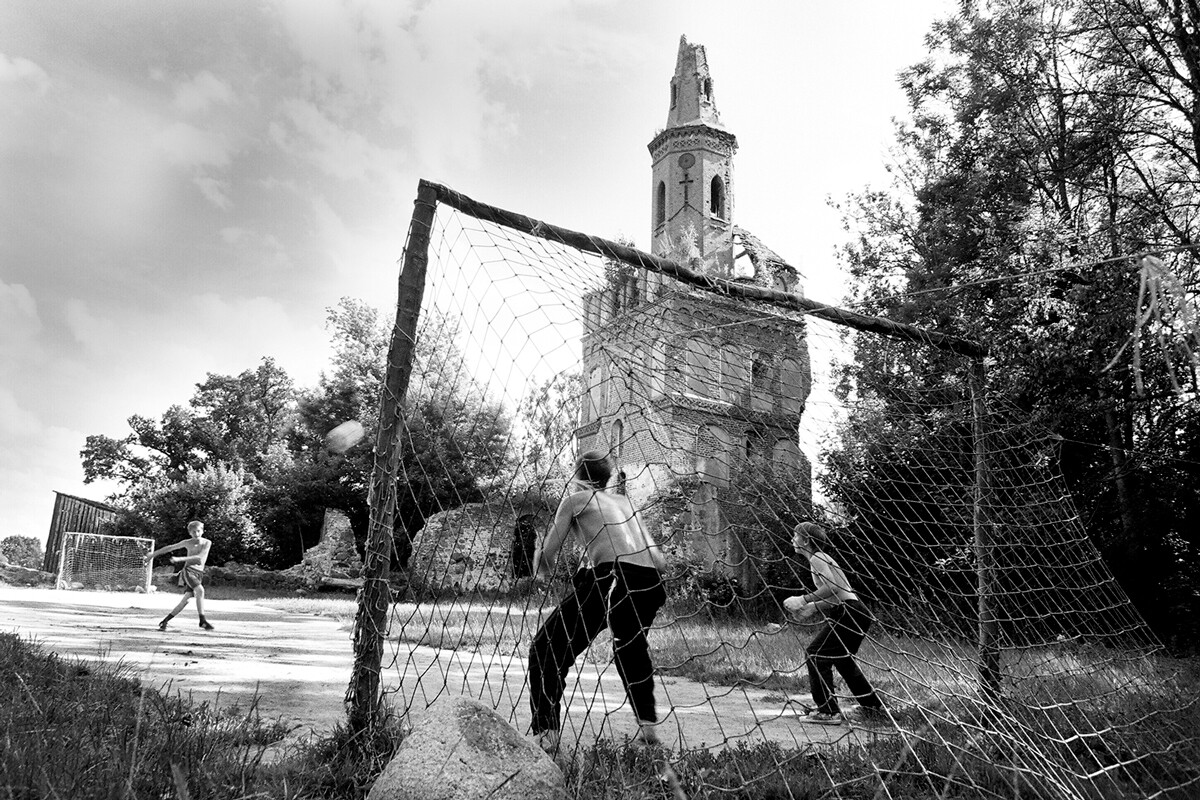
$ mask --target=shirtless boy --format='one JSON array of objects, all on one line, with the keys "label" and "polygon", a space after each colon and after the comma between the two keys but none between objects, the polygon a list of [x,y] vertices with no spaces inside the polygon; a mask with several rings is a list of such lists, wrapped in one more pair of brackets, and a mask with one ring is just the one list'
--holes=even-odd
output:
[{"label": "shirtless boy", "polygon": [[532,732],[542,747],[553,754],[557,750],[560,733],[560,705],[570,667],[606,626],[612,630],[614,659],[639,726],[635,743],[657,744],[653,669],[646,634],[667,596],[660,575],[666,564],[663,554],[626,496],[603,491],[613,471],[606,455],[590,450],[578,459],[575,475],[576,490],[561,502],[553,524],[534,559],[536,575],[548,578],[568,536],[574,534],[586,553],[573,577],[571,589],[538,631],[530,648],[529,669]]},{"label": "shirtless boy", "polygon": [[185,550],[185,555],[171,557],[171,562],[181,566],[178,582],[184,589],[183,597],[170,613],[159,623],[159,629],[165,631],[170,620],[184,609],[191,597],[195,596],[200,628],[213,631],[213,627],[207,620],[204,613],[204,599],[205,593],[203,583],[204,570],[212,542],[203,537],[204,525],[199,521],[190,521],[187,527],[189,537],[173,545],[162,547],[145,556],[146,563],[150,563],[156,555],[175,550]]}]

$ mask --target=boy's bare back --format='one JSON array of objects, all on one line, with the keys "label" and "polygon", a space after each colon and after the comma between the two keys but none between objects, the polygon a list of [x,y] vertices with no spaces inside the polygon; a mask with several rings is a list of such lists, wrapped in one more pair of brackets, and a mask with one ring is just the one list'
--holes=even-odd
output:
[{"label": "boy's bare back", "polygon": [[587,552],[589,562],[593,565],[617,561],[660,569],[664,569],[665,561],[654,539],[645,528],[627,496],[588,489],[574,493],[560,506],[555,522],[555,531],[565,538],[568,527],[573,527]]}]

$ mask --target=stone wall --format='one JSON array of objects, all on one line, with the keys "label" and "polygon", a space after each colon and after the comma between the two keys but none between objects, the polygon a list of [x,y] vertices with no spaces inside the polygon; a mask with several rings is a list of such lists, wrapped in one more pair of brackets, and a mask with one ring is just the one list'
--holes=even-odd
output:
[{"label": "stone wall", "polygon": [[525,517],[526,527],[531,524],[537,538],[543,536],[549,520],[548,510],[543,507],[517,509],[507,502],[470,504],[431,516],[414,541],[409,564],[410,585],[418,595],[461,594],[479,592],[506,592],[512,590],[514,581],[513,554],[518,517]]}]

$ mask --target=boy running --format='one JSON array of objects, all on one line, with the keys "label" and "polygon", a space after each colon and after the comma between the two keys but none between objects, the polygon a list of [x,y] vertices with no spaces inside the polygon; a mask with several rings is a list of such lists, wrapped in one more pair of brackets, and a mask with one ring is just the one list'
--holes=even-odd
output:
[{"label": "boy running", "polygon": [[666,564],[663,554],[626,496],[603,491],[613,472],[607,456],[591,450],[580,457],[574,474],[577,490],[562,500],[553,524],[534,559],[536,575],[549,578],[567,536],[574,533],[586,551],[585,559],[573,577],[571,590],[538,631],[529,651],[529,671],[532,732],[542,747],[552,754],[557,750],[560,733],[560,706],[569,669],[605,626],[612,630],[614,660],[640,728],[634,742],[649,745],[657,744],[653,669],[646,634],[667,596],[660,575]]},{"label": "boy running", "polygon": [[203,601],[205,594],[203,584],[204,570],[211,546],[211,540],[203,538],[204,524],[195,520],[188,523],[187,527],[189,538],[172,545],[159,548],[146,556],[145,560],[148,565],[156,555],[183,548],[187,555],[170,557],[172,563],[182,565],[178,577],[178,582],[185,590],[182,598],[174,608],[159,624],[159,629],[165,631],[170,620],[183,610],[191,597],[195,596],[200,628],[207,631],[215,629],[205,618]]},{"label": "boy running", "polygon": [[798,620],[816,611],[823,612],[825,619],[820,629],[807,648],[807,666],[815,709],[804,717],[804,721],[822,724],[839,724],[843,718],[833,691],[832,669],[836,668],[859,703],[858,716],[865,718],[882,716],[883,705],[868,680],[861,671],[854,658],[872,622],[871,612],[851,588],[845,573],[835,559],[821,549],[827,542],[827,534],[821,526],[805,521],[794,528],[793,545],[797,554],[809,560],[815,591],[809,594],[787,598],[784,602],[784,609]]}]

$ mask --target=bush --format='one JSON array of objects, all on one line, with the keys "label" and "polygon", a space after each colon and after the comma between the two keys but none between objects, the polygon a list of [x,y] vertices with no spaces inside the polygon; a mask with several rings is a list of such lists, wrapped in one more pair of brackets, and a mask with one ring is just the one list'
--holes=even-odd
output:
[{"label": "bush", "polygon": [[10,536],[0,541],[0,551],[8,560],[11,564],[32,569],[40,569],[43,561],[43,553],[41,544],[36,538],[25,536]]},{"label": "bush", "polygon": [[241,470],[219,464],[202,470],[188,470],[181,481],[161,478],[145,481],[130,495],[127,512],[103,531],[115,535],[136,535],[155,539],[158,546],[179,541],[187,536],[187,522],[200,519],[205,525],[205,537],[213,541],[208,564],[220,565],[230,561],[251,564],[273,564],[279,562],[272,543],[260,534],[250,515],[250,500],[253,488]]}]

